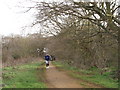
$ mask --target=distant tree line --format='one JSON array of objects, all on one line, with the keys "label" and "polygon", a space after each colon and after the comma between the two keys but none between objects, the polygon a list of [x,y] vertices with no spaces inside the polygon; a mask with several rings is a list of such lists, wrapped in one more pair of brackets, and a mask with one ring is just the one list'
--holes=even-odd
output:
[{"label": "distant tree line", "polygon": [[[34,33],[36,34],[32,34],[28,35],[25,37],[19,35],[3,36],[2,39],[2,60],[3,64],[5,63],[9,63],[7,64],[11,63],[11,64],[18,61],[18,60],[22,62],[22,59],[24,63],[24,58],[27,58],[32,59],[32,57],[38,57],[38,55],[42,57],[43,53],[44,43],[45,45],[45,39],[44,41],[45,37],[44,39],[43,36],[38,33]],[[38,53],[37,51],[38,47],[40,51]],[[30,61],[29,59],[28,62]]]}]

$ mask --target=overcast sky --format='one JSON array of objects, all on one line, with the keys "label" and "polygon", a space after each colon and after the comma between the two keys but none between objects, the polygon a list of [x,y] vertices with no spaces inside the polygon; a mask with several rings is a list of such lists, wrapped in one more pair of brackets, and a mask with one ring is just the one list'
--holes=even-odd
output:
[{"label": "overcast sky", "polygon": [[[3,35],[18,34],[24,33],[23,32],[22,27],[27,26],[28,26],[33,22],[34,18],[34,16],[32,14],[35,12],[23,13],[24,9],[17,6],[21,5],[22,7],[22,5],[25,6],[23,5],[27,6],[30,4],[28,3],[24,2],[28,0],[0,0],[0,34]],[[27,29],[27,32],[30,32],[30,30],[28,31]]]},{"label": "overcast sky", "polygon": [[[9,35],[13,34],[32,33],[40,30],[37,29],[39,28],[31,28],[33,29],[29,28],[25,30],[27,31],[23,31],[22,28],[22,27],[27,26],[29,26],[34,20],[35,19],[33,14],[34,14],[35,11],[32,11],[28,13],[21,13],[19,12],[26,10],[23,8],[17,7],[20,6],[30,6],[35,5],[29,1],[31,0],[0,0],[0,35]],[[47,2],[54,1],[60,1],[58,0],[33,0],[36,1],[49,1]]]}]

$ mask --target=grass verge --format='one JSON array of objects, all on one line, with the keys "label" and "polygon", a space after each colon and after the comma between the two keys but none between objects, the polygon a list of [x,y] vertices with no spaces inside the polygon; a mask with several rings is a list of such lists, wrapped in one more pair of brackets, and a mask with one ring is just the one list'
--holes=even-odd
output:
[{"label": "grass verge", "polygon": [[110,76],[111,72],[106,72],[102,75],[101,75],[97,72],[100,71],[96,68],[88,70],[82,70],[78,68],[71,66],[65,63],[59,62],[53,62],[54,65],[60,70],[65,70],[69,71],[69,74],[73,77],[78,79],[83,80],[94,83],[98,85],[100,85],[106,88],[118,88],[118,81],[111,78]]},{"label": "grass verge", "polygon": [[44,63],[37,62],[33,62],[35,63],[27,64],[23,65],[14,67],[9,67],[3,68],[3,82],[4,88],[46,88],[46,86],[44,81],[45,77],[44,79],[44,73],[45,71],[42,64]]}]

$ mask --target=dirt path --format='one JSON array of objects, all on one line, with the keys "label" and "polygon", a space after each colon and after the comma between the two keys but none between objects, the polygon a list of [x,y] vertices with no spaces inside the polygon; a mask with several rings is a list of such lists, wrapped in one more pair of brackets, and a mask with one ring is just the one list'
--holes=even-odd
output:
[{"label": "dirt path", "polygon": [[46,69],[46,75],[45,73],[46,77],[48,88],[105,88],[99,85],[88,82],[81,80],[75,79],[69,76],[66,72],[62,71],[59,71],[58,68],[57,70],[55,66],[50,63],[50,68]]},{"label": "dirt path", "polygon": [[67,73],[63,71],[58,71],[60,70],[56,69],[56,67],[50,63],[50,68],[46,69],[46,77],[48,88],[104,88],[98,85],[93,84],[93,83],[84,82],[83,80],[78,80],[73,78],[68,75],[67,74]]},{"label": "dirt path", "polygon": [[46,71],[46,78],[48,83],[48,87],[51,88],[82,88],[82,86],[80,86],[79,82],[78,82],[72,78],[65,74],[65,72],[62,72],[56,69],[55,66],[54,67],[51,63],[50,68],[49,67]]}]

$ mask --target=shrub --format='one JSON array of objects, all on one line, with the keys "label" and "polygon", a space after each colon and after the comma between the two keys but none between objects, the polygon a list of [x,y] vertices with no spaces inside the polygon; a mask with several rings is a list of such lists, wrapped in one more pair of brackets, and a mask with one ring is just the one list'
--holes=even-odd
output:
[{"label": "shrub", "polygon": [[20,57],[20,55],[16,53],[15,53],[11,56],[15,59],[19,59]]}]

